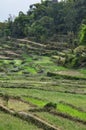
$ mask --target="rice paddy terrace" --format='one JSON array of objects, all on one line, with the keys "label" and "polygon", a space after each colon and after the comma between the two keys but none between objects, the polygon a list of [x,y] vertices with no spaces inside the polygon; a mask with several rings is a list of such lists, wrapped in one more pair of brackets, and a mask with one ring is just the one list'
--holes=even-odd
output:
[{"label": "rice paddy terrace", "polygon": [[60,66],[58,66],[58,59],[60,59],[64,62],[65,61],[65,57],[67,53],[71,53],[70,49],[66,48],[64,44],[61,46],[58,42],[57,46],[54,42],[53,47],[48,44],[42,44],[29,41],[25,39],[21,40],[21,39],[10,39],[5,40],[1,39],[0,42],[0,130],[14,130],[16,127],[16,130],[72,130],[86,130],[86,69],[77,69],[79,70],[70,69]]}]

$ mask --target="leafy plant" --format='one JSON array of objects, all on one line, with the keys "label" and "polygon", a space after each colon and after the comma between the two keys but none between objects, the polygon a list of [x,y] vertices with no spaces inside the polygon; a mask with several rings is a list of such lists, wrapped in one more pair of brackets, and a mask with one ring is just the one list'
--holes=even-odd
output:
[{"label": "leafy plant", "polygon": [[50,102],[48,103],[43,107],[46,108],[47,110],[56,109],[57,108],[57,104],[55,103]]}]

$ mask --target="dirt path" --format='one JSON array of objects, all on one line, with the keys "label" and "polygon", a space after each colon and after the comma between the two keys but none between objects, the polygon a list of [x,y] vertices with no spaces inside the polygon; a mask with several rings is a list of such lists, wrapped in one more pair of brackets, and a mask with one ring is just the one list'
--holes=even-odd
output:
[{"label": "dirt path", "polygon": [[42,128],[44,130],[59,130],[61,129],[57,128],[54,126],[45,121],[30,113],[22,112],[17,112],[15,113],[14,111],[10,110],[6,107],[5,107],[2,105],[0,105],[0,110],[4,112],[12,115],[20,118],[20,119],[27,120],[25,121],[30,122],[34,124],[40,128]]},{"label": "dirt path", "polygon": [[45,121],[34,115],[30,113],[22,112],[20,112],[19,115],[22,116],[28,120],[29,118],[30,120],[30,121],[34,123],[38,126],[44,129],[45,130],[62,130],[58,128],[57,128],[54,126]]}]

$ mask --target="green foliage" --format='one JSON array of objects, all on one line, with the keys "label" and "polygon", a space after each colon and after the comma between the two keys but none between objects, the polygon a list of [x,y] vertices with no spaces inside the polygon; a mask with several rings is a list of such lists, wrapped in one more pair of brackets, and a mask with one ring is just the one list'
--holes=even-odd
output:
[{"label": "green foliage", "polygon": [[79,38],[80,36],[80,43],[81,45],[85,45],[86,47],[86,24],[82,24],[80,33]]},{"label": "green foliage", "polygon": [[31,97],[23,97],[24,100],[30,103],[39,107],[44,107],[47,102],[42,100]]},{"label": "green foliage", "polygon": [[57,104],[52,102],[50,102],[48,103],[43,107],[49,110],[52,109],[56,109],[57,108]]},{"label": "green foliage", "polygon": [[67,53],[65,64],[66,67],[68,67],[72,68],[70,67],[74,68],[78,68],[85,67],[86,63],[86,47],[83,45],[79,45],[81,46],[76,47],[73,52],[73,56],[72,54],[68,55]]},{"label": "green foliage", "polygon": [[38,128],[33,124],[29,122],[28,124],[26,121],[22,121],[22,120],[15,117],[10,116],[12,115],[2,113],[1,111],[0,113],[0,130],[16,130],[14,129],[19,130],[28,130],[26,129],[33,130],[39,130],[39,128]]},{"label": "green foliage", "polygon": [[74,49],[74,53],[77,54],[79,54],[86,53],[86,47],[82,45],[80,46],[79,46]]},{"label": "green foliage", "polygon": [[[32,38],[32,39],[37,41],[44,42],[46,41],[55,35],[60,34],[68,34],[68,32],[72,32],[75,34],[77,33],[81,24],[83,19],[85,19],[86,15],[86,1],[84,0],[80,0],[76,1],[72,0],[64,0],[66,1],[62,1],[54,3],[55,2],[49,1],[43,1],[43,2],[31,5],[27,13],[27,14],[22,13],[24,12],[19,12],[18,18],[17,16],[14,20],[13,20],[11,16],[9,17],[7,22],[5,23],[0,23],[0,35],[3,36],[9,36],[9,35],[13,37],[27,37]],[[80,41],[84,42],[85,42],[85,40],[83,41],[82,40],[85,36],[85,34],[84,33]],[[83,32],[85,30],[84,26],[83,28]],[[4,25],[6,26],[3,26]]]},{"label": "green foliage", "polygon": [[65,104],[60,104],[57,106],[57,110],[63,113],[65,113],[73,117],[75,117],[82,120],[86,121],[86,113],[84,112],[82,112],[76,109],[69,106]]},{"label": "green foliage", "polygon": [[[66,74],[66,71],[65,74],[63,73],[61,74],[60,73],[53,73],[53,72],[49,72],[47,73],[47,76],[52,77],[54,76],[55,78],[57,78],[57,79],[71,79],[71,80],[80,80],[81,78],[82,80],[86,80],[86,77],[83,76],[79,74],[79,75],[73,75],[73,74],[71,74],[71,72],[69,72],[69,74]],[[78,62],[76,63],[76,62],[78,59],[77,60],[75,59],[74,60],[76,60],[76,61],[74,61],[74,63],[72,63],[73,64],[73,67],[76,67],[76,66],[74,66],[74,65],[80,64]],[[72,61],[73,62],[73,61]]]},{"label": "green foliage", "polygon": [[53,115],[47,112],[38,112],[40,113],[35,113],[41,118],[42,118],[47,121],[51,124],[54,124],[58,129],[58,125],[60,129],[61,128],[63,130],[75,130],[73,129],[78,130],[85,130],[86,128],[85,129],[86,126],[81,124],[81,123],[76,122],[69,120],[65,118],[61,118],[63,117]]}]

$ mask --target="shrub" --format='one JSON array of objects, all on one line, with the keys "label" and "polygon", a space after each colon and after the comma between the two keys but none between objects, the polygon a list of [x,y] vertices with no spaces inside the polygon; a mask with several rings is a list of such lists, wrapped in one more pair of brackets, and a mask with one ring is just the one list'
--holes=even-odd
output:
[{"label": "shrub", "polygon": [[86,25],[84,24],[82,24],[80,32],[79,36],[80,34],[80,43],[81,45],[85,45],[86,47]]},{"label": "shrub", "polygon": [[78,47],[74,49],[74,53],[76,54],[80,54],[84,52],[86,52],[86,47],[84,46],[78,46]]},{"label": "shrub", "polygon": [[57,104],[55,103],[50,102],[48,103],[43,107],[48,110],[55,109],[57,108]]}]

